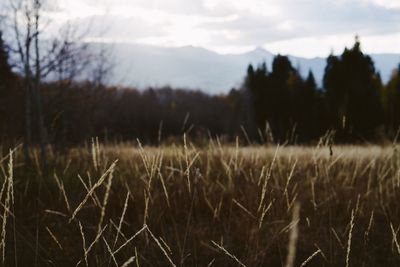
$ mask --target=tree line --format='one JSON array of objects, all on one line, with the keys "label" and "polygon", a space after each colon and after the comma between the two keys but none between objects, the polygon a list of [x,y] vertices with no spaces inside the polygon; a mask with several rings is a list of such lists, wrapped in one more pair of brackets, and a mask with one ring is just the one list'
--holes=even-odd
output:
[{"label": "tree line", "polygon": [[400,109],[399,100],[397,95],[400,88],[398,82],[399,70],[395,71],[388,85],[384,86],[371,58],[361,51],[360,43],[357,39],[353,47],[345,50],[340,56],[330,55],[327,59],[323,81],[323,87],[318,89],[312,71],[304,80],[286,56],[275,56],[270,72],[263,63],[255,69],[250,65],[247,72],[245,87],[251,93],[257,126],[265,136],[267,130],[271,130],[271,135],[275,141],[282,142],[286,141],[309,142],[318,138],[328,131],[334,132],[336,141],[341,142],[355,142],[378,141],[385,137],[392,138],[398,130],[399,124],[398,110]]},{"label": "tree line", "polygon": [[[137,139],[150,144],[158,144],[179,138],[184,134],[198,141],[211,137],[226,141],[233,141],[238,136],[247,143],[285,142],[301,144],[316,142],[329,132],[336,142],[379,142],[396,138],[400,125],[400,67],[394,71],[389,83],[384,85],[370,57],[361,51],[360,43],[357,39],[352,48],[347,49],[339,56],[330,55],[327,59],[322,89],[318,87],[311,70],[306,78],[302,77],[286,56],[278,55],[273,59],[271,71],[264,62],[256,67],[249,65],[246,77],[241,88],[233,89],[226,95],[209,95],[203,92],[168,88],[151,88],[144,90],[106,86],[101,83],[88,81],[78,82],[68,77],[51,82],[43,80],[34,85],[40,93],[40,117],[38,111],[27,115],[26,96],[26,73],[15,72],[13,67],[9,62],[9,50],[0,34],[0,138],[3,145],[12,145],[25,142],[27,133],[32,144],[53,144],[58,147],[80,144],[96,136],[106,141],[132,141]],[[26,116],[30,116],[29,125],[26,124]]]},{"label": "tree line", "polygon": [[267,132],[271,132],[270,136],[277,142],[312,142],[330,131],[334,136],[336,142],[376,142],[396,138],[400,124],[399,116],[400,106],[400,85],[399,81],[400,69],[394,70],[388,85],[383,85],[379,72],[374,68],[374,63],[370,57],[362,52],[359,41],[357,37],[353,48],[346,48],[340,56],[330,55],[327,59],[322,87],[318,89],[312,71],[304,80],[286,56],[276,56],[272,64],[272,70],[268,71],[266,65],[262,64],[255,69],[250,65],[247,72],[245,87],[251,95],[257,128],[261,130],[261,135],[268,136]]}]

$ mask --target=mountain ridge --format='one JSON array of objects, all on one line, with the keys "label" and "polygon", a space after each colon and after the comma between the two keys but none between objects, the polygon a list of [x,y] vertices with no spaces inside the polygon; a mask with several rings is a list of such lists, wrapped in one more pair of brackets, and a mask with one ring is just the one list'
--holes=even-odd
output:
[{"label": "mountain ridge", "polygon": [[[194,89],[203,91],[212,94],[227,93],[232,88],[237,88],[241,86],[249,64],[257,65],[266,62],[268,69],[271,69],[272,60],[275,55],[262,47],[258,47],[248,52],[237,54],[221,54],[205,48],[193,46],[171,47],[151,46],[151,45],[118,43],[110,45],[115,62],[115,66],[110,83],[114,85],[141,88],[168,86],[176,88]],[[322,79],[326,63],[326,58],[319,57],[309,58],[288,55],[294,67],[298,68],[302,76],[306,76],[309,70],[313,71],[318,84],[322,86]],[[400,54],[390,53],[370,54],[375,63],[375,67],[379,71],[384,82],[388,81],[392,72],[400,64]]]}]

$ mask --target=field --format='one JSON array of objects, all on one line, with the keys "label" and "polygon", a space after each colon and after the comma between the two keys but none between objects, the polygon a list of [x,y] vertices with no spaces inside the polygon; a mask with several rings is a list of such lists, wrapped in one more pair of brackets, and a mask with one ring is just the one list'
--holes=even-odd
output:
[{"label": "field", "polygon": [[10,153],[3,151],[0,182],[1,216],[1,230],[0,256],[4,266],[285,266],[400,266],[400,249],[398,233],[400,226],[400,153],[395,146],[330,146],[299,147],[220,145],[216,140],[199,147],[183,140],[180,144],[157,147],[143,147],[139,144],[102,145],[95,142],[85,147],[71,149],[61,154],[49,149],[50,155],[49,166],[43,171],[37,162],[28,167],[24,165],[21,147]]}]

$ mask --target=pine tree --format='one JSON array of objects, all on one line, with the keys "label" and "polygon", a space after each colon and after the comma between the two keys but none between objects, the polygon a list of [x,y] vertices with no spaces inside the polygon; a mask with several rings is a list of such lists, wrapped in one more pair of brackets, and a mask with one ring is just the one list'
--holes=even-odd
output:
[{"label": "pine tree", "polygon": [[302,80],[296,69],[292,65],[288,57],[287,56],[277,55],[272,64],[272,71],[270,77],[270,90],[268,103],[270,107],[270,111],[268,117],[275,140],[280,143],[286,142],[291,136],[295,126],[291,120],[293,111],[293,100],[292,95],[298,85],[302,84]]},{"label": "pine tree", "polygon": [[0,33],[0,95],[3,95],[10,91],[10,87],[12,82],[14,78],[14,76],[12,72],[12,69],[8,61],[8,54],[4,40],[2,34],[1,30]]},{"label": "pine tree", "polygon": [[0,138],[6,140],[12,138],[18,138],[22,136],[22,130],[21,123],[23,120],[22,116],[21,103],[21,96],[19,91],[16,85],[17,78],[12,71],[9,61],[8,52],[1,31],[0,34]]},{"label": "pine tree", "polygon": [[383,123],[382,109],[379,97],[379,92],[381,85],[378,73],[376,71],[372,59],[368,56],[362,53],[359,41],[357,37],[354,46],[350,49],[346,48],[340,57],[330,56],[327,61],[324,78],[324,86],[326,90],[326,95],[330,111],[331,123],[331,127],[338,131],[338,137],[345,141],[370,139],[375,137],[377,129]]},{"label": "pine tree", "polygon": [[382,91],[382,99],[385,116],[386,131],[391,137],[395,136],[400,126],[400,108],[399,110],[400,104],[400,64],[397,69],[393,71],[392,76],[387,85]]},{"label": "pine tree", "polygon": [[299,81],[292,90],[293,103],[292,106],[293,107],[292,114],[293,117],[297,135],[297,141],[303,142],[307,142],[317,137],[316,122],[316,114],[317,116],[316,103],[317,87],[315,79],[313,74],[310,70],[305,82],[299,76],[298,81]]}]

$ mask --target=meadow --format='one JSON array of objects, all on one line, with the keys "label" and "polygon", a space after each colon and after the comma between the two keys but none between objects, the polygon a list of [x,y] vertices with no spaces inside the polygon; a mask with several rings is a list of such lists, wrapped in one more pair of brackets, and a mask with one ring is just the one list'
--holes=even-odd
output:
[{"label": "meadow", "polygon": [[[123,144],[103,145],[95,141],[83,147],[69,149],[61,153],[49,148],[49,164],[44,170],[36,159],[29,167],[24,164],[22,150],[19,146],[12,151],[3,151],[1,158],[0,195],[1,234],[0,255],[3,266],[287,266],[400,266],[399,230],[400,226],[400,152],[396,145],[374,146],[331,146],[322,142],[315,146],[244,146],[238,143],[226,146],[213,139],[197,146],[184,138],[179,143],[156,147],[147,147],[140,144]],[[32,157],[38,159],[37,153],[34,149]]]}]

